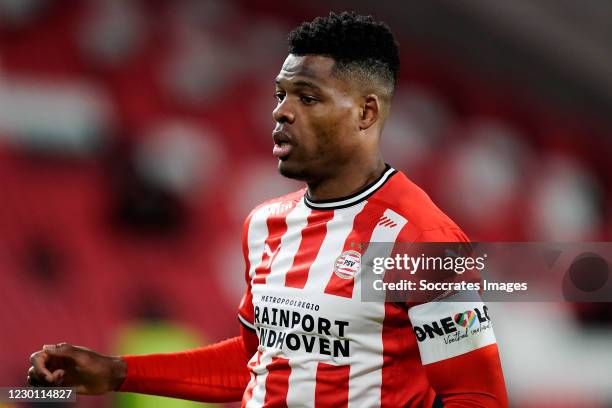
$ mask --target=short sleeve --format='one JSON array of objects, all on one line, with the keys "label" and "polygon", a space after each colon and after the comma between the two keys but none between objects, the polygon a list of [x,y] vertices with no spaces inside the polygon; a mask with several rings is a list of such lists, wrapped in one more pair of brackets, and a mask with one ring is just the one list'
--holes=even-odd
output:
[{"label": "short sleeve", "polygon": [[417,340],[422,363],[426,365],[458,356],[495,343],[496,341],[489,311],[476,291],[465,291],[456,293],[441,301],[433,301],[411,307],[408,311],[411,324]]},{"label": "short sleeve", "polygon": [[[408,302],[408,315],[416,337],[422,362],[425,365],[452,358],[478,349],[496,343],[494,332],[488,307],[482,301],[479,290],[449,290],[442,292],[433,291],[425,294],[431,297],[430,301]],[[473,256],[473,249],[466,235],[457,227],[443,228],[423,232],[416,238],[415,243],[419,253],[423,252],[428,255],[446,257],[451,256]],[[452,272],[448,275],[440,274],[430,277],[430,281],[458,282],[462,281],[480,285],[481,279],[478,270],[472,269],[460,274]]]}]

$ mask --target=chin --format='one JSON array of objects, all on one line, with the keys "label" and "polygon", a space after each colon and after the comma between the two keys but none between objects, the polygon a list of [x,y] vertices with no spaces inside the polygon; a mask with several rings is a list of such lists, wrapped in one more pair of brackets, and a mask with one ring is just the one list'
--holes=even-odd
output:
[{"label": "chin", "polygon": [[293,163],[290,163],[289,160],[280,160],[278,166],[278,170],[282,176],[289,178],[302,181],[306,181],[307,177],[306,173],[303,168],[299,168],[302,166],[297,166]]}]

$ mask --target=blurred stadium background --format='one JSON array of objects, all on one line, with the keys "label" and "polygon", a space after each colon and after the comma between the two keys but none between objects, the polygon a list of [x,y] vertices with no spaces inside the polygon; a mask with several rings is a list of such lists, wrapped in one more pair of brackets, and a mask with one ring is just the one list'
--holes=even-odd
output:
[{"label": "blurred stadium background", "polygon": [[[68,341],[108,353],[135,353],[188,348],[237,334],[236,307],[244,286],[240,245],[240,225],[252,206],[264,199],[299,187],[277,175],[271,149],[273,79],[285,57],[285,35],[294,25],[330,10],[354,9],[387,21],[400,41],[402,57],[400,85],[383,139],[386,160],[422,186],[476,241],[611,241],[612,229],[612,2],[557,0],[384,2],[313,1],[288,5],[273,0],[97,0],[0,0],[0,386],[24,385],[29,355],[46,343]],[[612,407],[612,307],[608,304],[491,304],[513,407]],[[153,406],[157,403],[109,398],[80,398],[79,406]]]}]

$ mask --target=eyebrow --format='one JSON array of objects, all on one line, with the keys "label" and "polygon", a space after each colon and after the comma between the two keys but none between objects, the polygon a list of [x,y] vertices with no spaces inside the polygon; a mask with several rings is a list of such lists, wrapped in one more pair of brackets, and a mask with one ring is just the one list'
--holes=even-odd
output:
[{"label": "eyebrow", "polygon": [[[305,87],[312,88],[318,90],[322,89],[317,85],[312,82],[304,80],[299,80],[291,84],[297,87]],[[280,81],[277,77],[275,80],[275,84],[280,85]]]}]

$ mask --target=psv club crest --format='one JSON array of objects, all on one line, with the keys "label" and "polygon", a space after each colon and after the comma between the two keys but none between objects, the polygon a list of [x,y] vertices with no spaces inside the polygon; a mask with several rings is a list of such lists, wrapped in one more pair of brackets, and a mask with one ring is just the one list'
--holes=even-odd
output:
[{"label": "psv club crest", "polygon": [[334,273],[339,277],[343,279],[353,279],[356,274],[360,271],[361,263],[361,256],[360,252],[353,250],[348,250],[344,252],[336,259],[334,267]]}]

